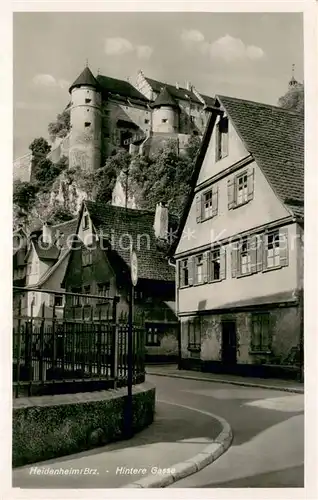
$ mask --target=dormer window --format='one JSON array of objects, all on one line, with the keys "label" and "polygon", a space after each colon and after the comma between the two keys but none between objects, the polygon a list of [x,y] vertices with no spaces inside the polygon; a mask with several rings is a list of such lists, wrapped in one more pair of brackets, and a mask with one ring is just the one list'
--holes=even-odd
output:
[{"label": "dormer window", "polygon": [[216,161],[218,161],[222,159],[227,156],[228,156],[229,152],[229,148],[228,125],[228,120],[226,117],[222,118],[221,118],[216,127]]}]

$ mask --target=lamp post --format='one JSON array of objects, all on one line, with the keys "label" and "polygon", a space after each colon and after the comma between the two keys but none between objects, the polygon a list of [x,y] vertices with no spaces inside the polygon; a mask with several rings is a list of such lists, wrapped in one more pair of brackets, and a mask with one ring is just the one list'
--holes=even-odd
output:
[{"label": "lamp post", "polygon": [[127,383],[127,402],[125,418],[125,436],[128,440],[133,434],[133,424],[132,397],[133,373],[133,365],[132,361],[133,349],[133,331],[134,309],[134,294],[138,279],[138,264],[136,252],[131,248],[130,262],[131,268],[131,272],[129,306],[128,333],[128,339],[127,366],[128,370]]}]

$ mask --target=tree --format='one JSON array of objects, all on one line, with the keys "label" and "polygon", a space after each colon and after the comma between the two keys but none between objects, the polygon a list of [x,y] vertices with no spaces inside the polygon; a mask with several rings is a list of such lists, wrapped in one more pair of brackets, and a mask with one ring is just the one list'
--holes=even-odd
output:
[{"label": "tree", "polygon": [[62,138],[66,136],[70,130],[70,111],[69,109],[65,109],[62,113],[57,115],[56,121],[49,123],[48,127],[48,131],[51,139],[53,141],[57,137]]},{"label": "tree", "polygon": [[155,156],[147,158],[136,156],[132,160],[129,172],[129,183],[133,188],[137,202],[142,208],[153,210],[158,202],[163,202],[167,203],[171,212],[180,215],[183,209],[184,203],[190,189],[191,179],[193,173],[196,155],[199,149],[200,138],[191,140],[183,155],[179,155],[176,146],[176,142],[172,140],[158,152]]},{"label": "tree", "polygon": [[54,164],[52,161],[47,158],[43,158],[39,159],[35,172],[35,178],[36,182],[43,191],[47,191],[51,186],[55,179],[60,175],[62,171],[66,169],[68,165],[68,158],[64,156],[60,158],[58,162]]},{"label": "tree", "polygon": [[36,196],[38,192],[38,187],[28,182],[22,182],[18,180],[14,182],[13,189],[13,203],[19,208],[22,213],[21,215],[30,211],[36,199]]},{"label": "tree", "polygon": [[280,97],[278,101],[278,106],[279,106],[285,109],[292,110],[302,113],[304,113],[304,85],[300,83],[297,83],[293,86],[291,86],[284,96]]},{"label": "tree", "polygon": [[51,146],[49,145],[47,140],[42,137],[41,137],[33,140],[33,141],[29,146],[29,148],[32,152],[34,158],[42,158],[47,156],[51,149]]},{"label": "tree", "polygon": [[123,150],[118,150],[114,155],[109,157],[105,162],[105,166],[97,170],[93,175],[94,179],[94,183],[96,187],[96,201],[110,201],[112,197],[112,192],[116,182],[117,178],[121,172],[127,172],[129,168],[131,161],[131,155],[127,151]]},{"label": "tree", "polygon": [[65,222],[70,220],[74,218],[74,216],[69,210],[64,208],[60,206],[56,207],[54,207],[50,214],[50,222],[53,224],[57,224],[61,222]]}]

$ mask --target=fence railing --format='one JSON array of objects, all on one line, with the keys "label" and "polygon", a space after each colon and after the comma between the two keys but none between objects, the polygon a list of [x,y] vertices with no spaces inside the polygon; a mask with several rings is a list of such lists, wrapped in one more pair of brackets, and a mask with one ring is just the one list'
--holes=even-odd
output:
[{"label": "fence railing", "polygon": [[[86,295],[81,304],[58,307],[54,305],[48,306],[52,302],[44,296],[58,294],[54,292],[32,292],[18,289],[14,294],[13,335],[13,397],[24,395],[58,394],[73,392],[80,392],[107,389],[126,385],[128,376],[128,339],[129,325],[117,319],[118,298],[104,298]],[[143,324],[134,324],[132,332],[132,367],[133,383],[138,383],[144,380],[145,372],[144,362],[145,330]],[[41,293],[41,303],[36,315],[32,302],[25,300],[25,294]],[[67,294],[82,298],[84,294]],[[21,306],[29,303],[30,308]],[[77,302],[71,299],[70,304]]]}]

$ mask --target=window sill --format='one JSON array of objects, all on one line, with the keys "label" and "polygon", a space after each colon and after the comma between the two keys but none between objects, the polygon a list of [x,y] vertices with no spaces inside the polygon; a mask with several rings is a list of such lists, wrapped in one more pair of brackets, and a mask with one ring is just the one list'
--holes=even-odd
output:
[{"label": "window sill", "polygon": [[253,274],[254,274],[256,273],[248,272],[250,273],[240,274],[235,277],[238,278],[242,278],[250,276]]},{"label": "window sill", "polygon": [[245,201],[239,204],[235,204],[232,208],[234,210],[239,208],[243,206],[248,204],[251,200],[246,200],[248,201]]},{"label": "window sill", "polygon": [[210,284],[218,283],[224,280],[220,278],[220,279],[210,280],[206,283]]},{"label": "window sill", "polygon": [[230,155],[228,154],[227,154],[223,156],[219,158],[220,157],[216,157],[215,162],[218,162],[228,157]]},{"label": "window sill", "polygon": [[282,269],[283,266],[279,265],[278,266],[274,266],[269,268],[265,268],[267,269],[262,270],[262,273],[264,273],[277,270]]},{"label": "window sill", "polygon": [[272,353],[272,351],[264,350],[260,350],[256,349],[254,350],[250,350],[249,353],[251,355],[271,355]]},{"label": "window sill", "polygon": [[199,346],[188,346],[187,349],[188,351],[193,352],[201,352],[201,345],[197,345]]},{"label": "window sill", "polygon": [[203,216],[200,221],[202,223],[203,223],[216,217],[218,214],[217,214],[204,218]]},{"label": "window sill", "polygon": [[194,285],[181,285],[183,286],[179,286],[179,290],[182,289],[186,289],[191,287]]}]

